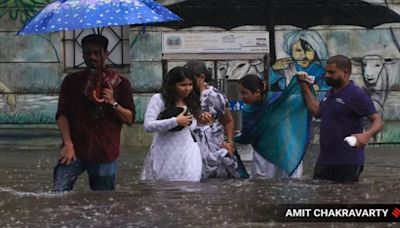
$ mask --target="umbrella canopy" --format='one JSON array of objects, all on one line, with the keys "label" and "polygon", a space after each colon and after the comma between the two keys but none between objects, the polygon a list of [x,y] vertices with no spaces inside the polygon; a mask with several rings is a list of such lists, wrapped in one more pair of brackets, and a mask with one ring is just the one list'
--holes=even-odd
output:
[{"label": "umbrella canopy", "polygon": [[359,0],[253,0],[193,0],[188,0],[167,6],[167,7],[185,19],[183,22],[168,25],[169,27],[178,28],[182,28],[196,26],[214,26],[229,29],[244,25],[291,25],[303,28],[306,28],[317,25],[354,25],[372,28],[380,24],[400,21],[400,16],[395,12],[384,6],[369,3]]},{"label": "umbrella canopy", "polygon": [[17,34],[22,35],[37,34],[67,30],[84,29],[100,27],[139,24],[150,24],[154,23],[180,20],[182,19],[160,4],[152,0],[56,0],[48,5],[29,21],[26,24]]},{"label": "umbrella canopy", "polygon": [[317,25],[353,25],[371,28],[381,24],[395,22],[400,22],[400,15],[386,7],[369,3],[359,0],[258,0],[187,0],[187,1],[176,3],[167,7],[185,19],[179,23],[167,23],[166,26],[177,29],[195,26],[213,26],[228,29],[245,25],[263,25],[267,27],[270,32],[270,39],[271,59],[275,59],[274,32],[274,25],[291,25],[305,29]]}]

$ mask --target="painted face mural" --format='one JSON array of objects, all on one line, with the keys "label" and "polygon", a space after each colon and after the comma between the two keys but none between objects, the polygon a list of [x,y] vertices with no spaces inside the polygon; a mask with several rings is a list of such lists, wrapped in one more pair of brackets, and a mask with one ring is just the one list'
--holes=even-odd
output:
[{"label": "painted face mural", "polygon": [[297,61],[298,64],[305,68],[309,66],[314,60],[316,55],[310,44],[305,41],[301,40],[295,42],[292,47],[292,56],[295,61]]},{"label": "painted face mural", "polygon": [[356,60],[357,64],[361,64],[361,71],[365,85],[369,88],[373,88],[376,90],[383,90],[388,89],[383,86],[388,83],[388,73],[389,73],[388,69],[390,69],[398,63],[398,59],[386,58],[382,57],[384,56],[376,55],[366,55],[361,58]]}]

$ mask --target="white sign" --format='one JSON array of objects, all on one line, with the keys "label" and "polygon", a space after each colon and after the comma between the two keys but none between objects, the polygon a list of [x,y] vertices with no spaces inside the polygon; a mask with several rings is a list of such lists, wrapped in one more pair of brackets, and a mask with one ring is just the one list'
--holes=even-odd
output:
[{"label": "white sign", "polygon": [[269,45],[268,32],[192,32],[183,32],[179,33],[163,33],[162,38],[162,50],[164,54],[171,53],[269,53]]}]

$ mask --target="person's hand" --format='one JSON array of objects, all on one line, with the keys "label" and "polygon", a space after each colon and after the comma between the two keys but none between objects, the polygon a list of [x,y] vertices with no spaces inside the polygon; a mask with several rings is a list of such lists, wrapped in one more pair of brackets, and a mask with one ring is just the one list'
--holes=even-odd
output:
[{"label": "person's hand", "polygon": [[222,146],[224,148],[228,151],[229,156],[232,157],[234,155],[235,149],[234,144],[230,142],[224,142]]},{"label": "person's hand", "polygon": [[193,115],[185,115],[187,108],[186,108],[177,116],[176,121],[179,126],[183,126],[184,127],[189,126],[192,122]]},{"label": "person's hand", "polygon": [[310,84],[307,80],[308,74],[305,72],[297,72],[298,80],[298,84],[299,84],[302,91],[305,92],[309,90],[310,90]]},{"label": "person's hand", "polygon": [[307,76],[308,78],[308,73],[303,71],[298,71],[300,72],[297,72],[298,79],[303,82],[307,82],[308,84]]},{"label": "person's hand", "polygon": [[292,58],[284,58],[276,60],[274,64],[271,66],[273,70],[281,70],[285,69],[289,67],[289,64],[293,62]]},{"label": "person's hand", "polygon": [[357,134],[353,134],[357,139],[356,147],[358,148],[362,148],[366,146],[367,145],[369,140],[369,136],[363,133],[359,133]]},{"label": "person's hand", "polygon": [[66,144],[62,149],[58,157],[59,163],[64,165],[68,165],[76,159],[75,154],[75,152],[73,146],[74,145]]},{"label": "person's hand", "polygon": [[111,84],[109,83],[107,83],[107,87],[103,88],[102,92],[102,96],[105,102],[106,103],[111,105],[115,103],[114,95],[113,92],[113,88]]},{"label": "person's hand", "polygon": [[208,112],[203,112],[200,114],[199,121],[200,123],[207,124],[211,124],[213,120],[212,114]]},{"label": "person's hand", "polygon": [[298,80],[298,84],[299,84],[301,89],[303,93],[306,92],[311,91],[310,86],[310,84],[304,81],[300,80]]},{"label": "person's hand", "polygon": [[303,81],[308,83],[309,84],[314,84],[315,77],[311,75],[310,76],[307,72],[303,71],[300,71],[296,73],[297,77],[298,77],[299,81]]}]

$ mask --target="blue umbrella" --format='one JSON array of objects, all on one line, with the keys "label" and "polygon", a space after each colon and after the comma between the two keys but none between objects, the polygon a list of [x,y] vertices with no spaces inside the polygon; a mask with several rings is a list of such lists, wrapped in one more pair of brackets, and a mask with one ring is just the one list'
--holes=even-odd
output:
[{"label": "blue umbrella", "polygon": [[181,18],[170,11],[165,7],[153,0],[56,0],[48,5],[29,21],[25,25],[18,33],[18,35],[24,35],[37,34],[60,31],[67,30],[84,29],[100,27],[125,25],[134,24],[149,24],[163,22],[183,20]]}]

